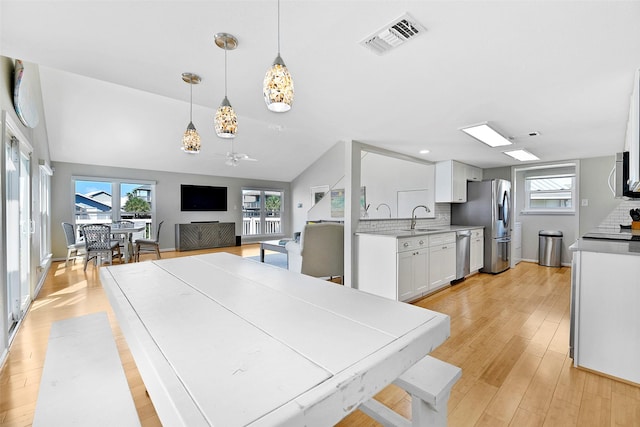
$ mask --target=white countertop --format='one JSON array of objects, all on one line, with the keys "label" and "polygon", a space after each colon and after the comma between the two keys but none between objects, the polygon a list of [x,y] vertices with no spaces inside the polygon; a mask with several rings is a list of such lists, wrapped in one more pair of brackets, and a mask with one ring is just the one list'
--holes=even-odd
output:
[{"label": "white countertop", "polygon": [[[424,226],[420,227],[416,227],[416,230],[411,231],[407,229],[386,230],[380,231],[370,231],[356,232],[355,235],[369,235],[382,236],[394,238],[400,238],[443,233],[452,232],[463,230],[483,229],[484,226],[453,225],[452,225],[447,226],[442,226],[430,227]],[[424,231],[423,229],[428,229],[428,231]]]},{"label": "white countertop", "polygon": [[616,254],[625,255],[640,255],[640,241],[620,241],[610,240],[588,239],[581,238],[569,247],[569,251],[578,251],[595,252]]}]

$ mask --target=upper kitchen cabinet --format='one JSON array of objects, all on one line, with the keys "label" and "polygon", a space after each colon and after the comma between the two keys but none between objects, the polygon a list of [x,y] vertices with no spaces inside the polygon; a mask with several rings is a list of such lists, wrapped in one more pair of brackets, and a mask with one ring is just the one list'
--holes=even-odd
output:
[{"label": "upper kitchen cabinet", "polygon": [[435,174],[435,201],[438,203],[462,203],[467,201],[467,181],[482,181],[482,169],[476,167],[452,160],[447,160],[436,163]]}]

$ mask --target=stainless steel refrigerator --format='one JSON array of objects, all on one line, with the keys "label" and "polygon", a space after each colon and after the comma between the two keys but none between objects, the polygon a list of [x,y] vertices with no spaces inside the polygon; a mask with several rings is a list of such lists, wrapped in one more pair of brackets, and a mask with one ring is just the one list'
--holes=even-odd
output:
[{"label": "stainless steel refrigerator", "polygon": [[509,268],[510,264],[511,237],[510,232],[511,186],[511,181],[500,179],[493,179],[477,182],[471,181],[467,183],[467,203],[452,203],[451,225],[475,225],[484,226],[484,268],[479,271],[490,273],[499,273]]}]

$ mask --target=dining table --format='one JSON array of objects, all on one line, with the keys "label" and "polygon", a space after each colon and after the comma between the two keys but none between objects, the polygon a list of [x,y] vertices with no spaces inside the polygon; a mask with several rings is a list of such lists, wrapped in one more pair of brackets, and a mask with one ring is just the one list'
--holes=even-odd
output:
[{"label": "dining table", "polygon": [[125,263],[131,262],[134,253],[132,237],[133,233],[144,231],[147,224],[141,223],[131,225],[127,224],[127,225],[113,223],[109,224],[111,229],[111,234],[114,236],[124,236],[124,242],[123,246]]},{"label": "dining table", "polygon": [[163,426],[324,426],[334,425],[380,391],[448,338],[450,333],[450,319],[447,315],[227,253],[213,253],[200,255],[110,266],[99,269],[101,281],[152,402]]}]

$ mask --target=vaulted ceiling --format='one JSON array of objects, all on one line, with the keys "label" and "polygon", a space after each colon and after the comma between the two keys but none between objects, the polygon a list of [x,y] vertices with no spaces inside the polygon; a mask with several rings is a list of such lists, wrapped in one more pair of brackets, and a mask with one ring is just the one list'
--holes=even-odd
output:
[{"label": "vaulted ceiling", "polygon": [[[3,0],[1,21],[2,55],[39,65],[51,160],[155,170],[290,181],[339,140],[351,139],[433,161],[453,158],[483,168],[516,164],[499,149],[487,147],[459,131],[460,126],[489,121],[513,139],[515,148],[526,148],[545,161],[550,161],[610,155],[623,148],[634,73],[640,66],[640,1],[385,1],[281,0],[281,54],[294,78],[296,93],[293,108],[285,114],[267,111],[262,96],[263,75],[277,54],[277,4],[275,0],[241,1],[39,1]],[[259,159],[232,167],[225,165],[224,156],[233,144],[214,135],[213,116],[224,95],[224,51],[214,46],[214,33],[227,32],[238,37],[238,49],[228,52],[228,95],[240,122],[233,149]],[[427,31],[384,55],[376,55],[359,43],[407,12]],[[194,123],[202,137],[202,152],[195,156],[180,151],[180,139],[189,121],[189,86],[180,79],[183,72],[200,74],[202,82],[193,88]]]}]

